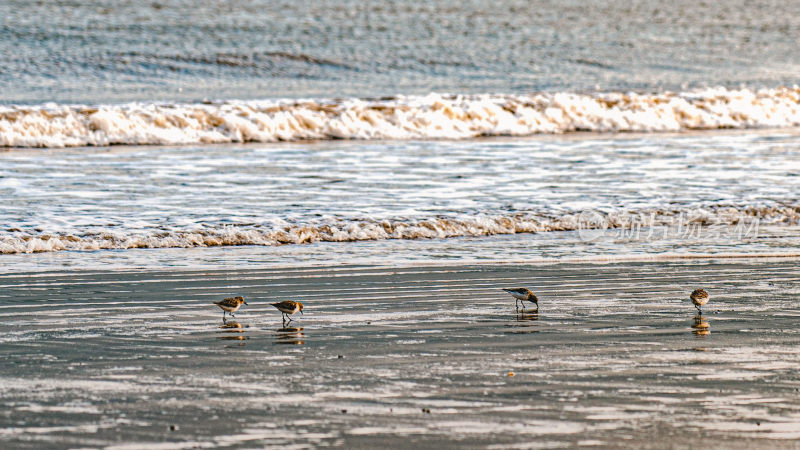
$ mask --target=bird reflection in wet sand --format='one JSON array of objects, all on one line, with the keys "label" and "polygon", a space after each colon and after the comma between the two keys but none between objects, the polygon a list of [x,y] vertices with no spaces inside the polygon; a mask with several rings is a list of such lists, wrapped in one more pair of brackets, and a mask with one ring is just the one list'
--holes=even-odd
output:
[{"label": "bird reflection in wet sand", "polygon": [[235,297],[226,298],[219,302],[214,302],[214,304],[220,307],[223,311],[223,322],[226,322],[225,313],[229,313],[231,317],[235,317],[233,313],[237,311],[241,306],[243,304],[248,305],[242,296],[237,296]]},{"label": "bird reflection in wet sand", "polygon": [[534,321],[539,320],[539,314],[538,310],[528,311],[522,310],[516,314],[516,320],[520,322],[529,321]]},{"label": "bird reflection in wet sand", "polygon": [[519,334],[538,333],[539,331],[538,326],[532,322],[539,321],[539,316],[538,311],[526,311],[522,310],[517,312],[515,316],[515,321],[507,326],[511,329],[504,334]]},{"label": "bird reflection in wet sand", "polygon": [[512,289],[502,289],[511,295],[515,298],[515,304],[518,310],[521,303],[523,312],[524,310],[524,301],[528,301],[536,305],[537,312],[539,307],[538,303],[538,299],[533,292],[526,288],[516,288]]},{"label": "bird reflection in wet sand", "polygon": [[694,317],[692,327],[692,333],[698,336],[706,336],[710,334],[710,327],[709,323],[704,316],[698,315]]},{"label": "bird reflection in wet sand", "polygon": [[304,345],[306,341],[302,340],[307,336],[302,332],[304,327],[288,327],[284,326],[284,327],[276,330],[276,332],[274,344],[283,344]]},{"label": "bird reflection in wet sand", "polygon": [[247,339],[247,336],[244,334],[247,327],[236,321],[232,321],[230,322],[226,322],[222,325],[218,327],[221,329],[217,332],[224,335],[218,336],[217,339],[224,340],[230,340],[243,341]]}]

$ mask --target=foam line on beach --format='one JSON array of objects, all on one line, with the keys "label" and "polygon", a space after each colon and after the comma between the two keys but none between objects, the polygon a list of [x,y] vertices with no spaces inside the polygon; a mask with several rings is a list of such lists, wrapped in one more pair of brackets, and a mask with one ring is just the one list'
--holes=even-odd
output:
[{"label": "foam line on beach", "polygon": [[68,250],[127,249],[134,248],[181,248],[256,245],[267,246],[321,242],[350,242],[354,241],[436,239],[561,231],[578,231],[586,234],[585,239],[592,239],[596,232],[612,229],[633,230],[639,233],[658,235],[673,233],[699,236],[701,232],[749,234],[761,224],[788,225],[800,225],[800,205],[776,205],[772,206],[722,206],[671,211],[667,210],[619,211],[614,212],[586,211],[555,216],[529,214],[460,216],[449,218],[378,220],[329,219],[321,223],[274,225],[233,225],[209,226],[187,230],[136,230],[116,231],[109,229],[101,229],[77,234],[16,229],[0,232],[0,254],[33,253]]},{"label": "foam line on beach", "polygon": [[800,86],[756,90],[747,88],[732,90],[720,87],[687,92],[637,93],[613,92],[584,94],[568,92],[540,93],[528,95],[458,95],[434,93],[426,96],[402,96],[374,99],[226,101],[195,103],[134,103],[115,105],[74,105],[0,106],[0,147],[61,147],[127,145],[171,145],[340,139],[465,139],[486,136],[521,136],[576,132],[677,132],[691,130],[793,127],[800,125]]}]

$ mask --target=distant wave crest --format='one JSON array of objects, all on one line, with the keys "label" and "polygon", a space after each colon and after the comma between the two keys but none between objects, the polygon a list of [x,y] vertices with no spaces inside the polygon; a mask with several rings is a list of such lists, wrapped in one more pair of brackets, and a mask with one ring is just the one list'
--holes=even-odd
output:
[{"label": "distant wave crest", "polygon": [[30,253],[69,250],[127,249],[134,248],[184,248],[218,246],[303,244],[323,241],[330,242],[366,241],[370,240],[443,238],[557,231],[571,231],[615,229],[678,228],[689,237],[703,229],[707,232],[721,231],[730,232],[730,227],[740,227],[743,234],[753,233],[760,224],[800,226],[800,205],[796,206],[726,207],[699,208],[685,211],[656,210],[607,212],[601,211],[587,211],[557,216],[525,214],[463,216],[450,218],[440,217],[417,220],[407,219],[385,220],[329,220],[313,224],[287,224],[282,226],[236,225],[209,226],[187,230],[157,230],[116,231],[111,229],[78,234],[29,232],[21,229],[0,231],[0,254]]},{"label": "distant wave crest", "polygon": [[84,146],[263,142],[332,139],[462,139],[483,136],[521,136],[545,133],[565,133],[577,131],[608,132],[651,132],[730,128],[791,127],[800,125],[800,87],[755,90],[717,88],[681,93],[640,94],[630,93],[542,93],[531,95],[453,95],[403,96],[373,100],[359,99],[320,101],[231,101],[194,104],[151,104],[141,103],[91,106],[71,105],[14,106],[0,107],[0,147],[61,147]]}]

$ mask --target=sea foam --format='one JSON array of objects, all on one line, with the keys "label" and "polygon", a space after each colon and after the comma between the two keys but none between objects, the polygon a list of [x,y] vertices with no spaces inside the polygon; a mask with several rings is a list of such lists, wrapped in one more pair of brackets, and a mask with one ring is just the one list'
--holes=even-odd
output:
[{"label": "sea foam", "polygon": [[661,233],[680,234],[688,238],[705,233],[727,234],[733,237],[756,237],[759,225],[800,225],[800,206],[735,206],[697,208],[682,210],[605,211],[593,210],[556,215],[514,214],[481,215],[411,219],[381,220],[326,219],[316,223],[276,225],[242,225],[232,224],[165,230],[152,230],[144,229],[117,231],[109,229],[96,229],[78,234],[54,232],[39,232],[16,229],[0,234],[0,254],[31,253],[70,250],[125,249],[136,248],[179,248],[254,245],[266,246],[322,242],[340,242],[397,239],[426,239],[560,231],[587,232],[585,239],[598,237],[592,230],[607,230],[611,229],[636,230],[636,235],[628,233],[627,238],[644,238]]},{"label": "sea foam", "polygon": [[596,132],[652,132],[731,128],[791,127],[800,125],[800,87],[761,90],[716,88],[680,93],[639,94],[635,93],[541,93],[530,95],[453,95],[401,96],[382,99],[236,101],[209,102],[196,104],[136,103],[117,105],[53,105],[0,107],[0,147],[56,147],[159,144],[163,145],[339,139],[463,139],[484,136],[519,136],[587,131]]}]

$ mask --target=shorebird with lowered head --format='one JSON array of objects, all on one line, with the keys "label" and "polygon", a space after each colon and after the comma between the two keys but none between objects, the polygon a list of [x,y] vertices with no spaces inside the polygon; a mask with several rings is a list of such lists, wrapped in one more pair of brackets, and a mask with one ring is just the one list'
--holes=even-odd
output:
[{"label": "shorebird with lowered head", "polygon": [[533,292],[526,288],[517,288],[513,289],[502,289],[511,295],[515,298],[515,304],[519,309],[519,304],[522,303],[522,308],[524,311],[524,301],[528,301],[534,303],[536,306],[537,311],[539,307],[538,303],[538,299]]},{"label": "shorebird with lowered head", "polygon": [[709,294],[703,289],[696,289],[690,294],[690,298],[695,307],[697,308],[700,315],[702,315],[702,306],[708,303],[709,299]]},{"label": "shorebird with lowered head", "polygon": [[293,320],[288,316],[299,311],[302,316],[303,312],[303,304],[300,302],[288,300],[277,303],[271,303],[272,307],[273,306],[281,312],[283,321],[285,324],[287,319],[290,323]]},{"label": "shorebird with lowered head", "polygon": [[225,312],[229,313],[231,317],[235,317],[233,313],[237,311],[241,306],[242,304],[247,305],[247,304],[242,296],[238,296],[234,297],[226,298],[219,302],[214,302],[214,304],[220,307],[223,311],[223,322],[225,322]]}]

